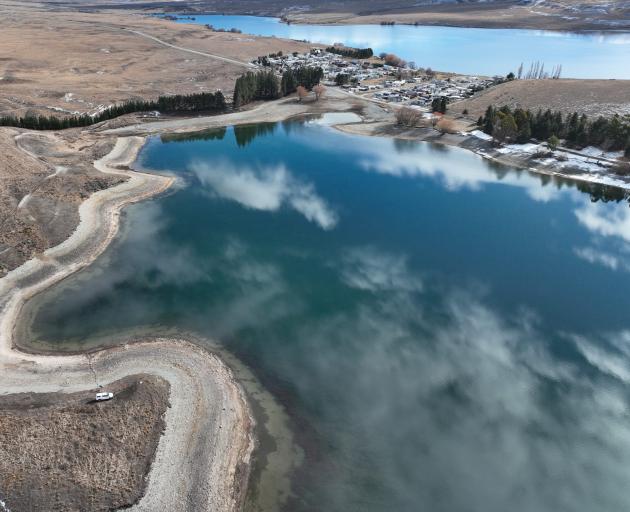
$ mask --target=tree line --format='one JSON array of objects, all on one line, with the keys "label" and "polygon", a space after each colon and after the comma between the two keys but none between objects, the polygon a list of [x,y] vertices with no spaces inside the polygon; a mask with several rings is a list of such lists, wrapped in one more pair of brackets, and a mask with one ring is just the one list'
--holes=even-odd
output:
[{"label": "tree line", "polygon": [[[94,115],[87,114],[64,116],[49,115],[0,116],[0,125],[35,130],[57,130],[86,127],[130,113],[156,111],[168,113],[206,111],[210,112],[219,112],[227,110],[227,103],[222,91],[211,93],[207,92],[184,95],[159,96],[157,100],[129,100],[117,105],[113,105]],[[264,70],[256,72],[248,72],[237,79],[234,91],[233,102],[235,109],[254,100],[271,100],[294,93],[300,86],[310,91],[319,84],[324,75],[321,67],[302,66],[284,71],[280,79],[272,70]]]},{"label": "tree line", "polygon": [[358,59],[366,59],[371,58],[374,54],[372,48],[353,48],[338,46],[331,46],[325,49],[329,53],[340,55],[346,57]]},{"label": "tree line", "polygon": [[599,117],[593,120],[589,119],[585,114],[580,115],[576,112],[565,117],[560,111],[540,110],[535,114],[531,111],[520,108],[513,110],[508,106],[504,106],[498,109],[490,105],[486,111],[485,115],[479,117],[477,124],[484,132],[500,141],[511,141],[522,143],[526,142],[533,138],[542,141],[546,141],[552,138],[564,139],[568,147],[582,148],[588,146],[593,146],[609,151],[624,151],[626,156],[630,158],[630,116],[623,117],[616,115],[611,118]]},{"label": "tree line", "polygon": [[296,92],[299,86],[309,91],[319,84],[324,74],[321,67],[302,66],[297,68],[285,70],[280,78],[272,71],[263,70],[255,72],[247,72],[236,80],[233,98],[234,107],[238,108],[253,101],[262,100],[273,100]]},{"label": "tree line", "polygon": [[6,116],[0,117],[0,126],[8,126],[36,130],[59,130],[69,128],[85,127],[118,117],[130,113],[152,111],[168,112],[219,111],[225,110],[227,105],[224,96],[220,90],[215,93],[198,93],[187,95],[160,96],[156,101],[130,100],[118,105],[111,106],[99,113],[94,115],[86,114],[60,117],[52,115],[48,116],[40,115],[27,115],[22,117],[12,116]]}]

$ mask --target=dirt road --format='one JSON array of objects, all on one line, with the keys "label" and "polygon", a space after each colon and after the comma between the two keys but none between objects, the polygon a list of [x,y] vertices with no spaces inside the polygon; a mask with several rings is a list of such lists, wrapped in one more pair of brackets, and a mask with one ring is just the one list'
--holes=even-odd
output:
[{"label": "dirt road", "polygon": [[128,31],[154,41],[165,46],[181,51],[206,57],[251,69],[255,69],[258,67],[253,64],[241,61],[222,56],[200,51],[171,44],[158,38],[137,30],[127,29]]}]

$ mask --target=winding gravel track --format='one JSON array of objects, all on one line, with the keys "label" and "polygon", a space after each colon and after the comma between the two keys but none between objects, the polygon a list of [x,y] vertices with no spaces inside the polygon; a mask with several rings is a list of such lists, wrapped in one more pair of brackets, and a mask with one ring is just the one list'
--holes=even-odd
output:
[{"label": "winding gravel track", "polygon": [[144,140],[139,137],[119,138],[111,153],[94,164],[100,171],[126,174],[130,179],[125,183],[92,195],[80,208],[81,223],[73,235],[63,243],[21,266],[0,279],[0,395],[24,392],[75,392],[94,388],[94,378],[103,386],[129,375],[145,373],[161,376],[171,384],[170,407],[166,414],[166,431],[161,439],[150,472],[145,496],[131,509],[135,511],[235,511],[241,508],[254,443],[253,423],[244,394],[230,370],[219,357],[185,341],[169,339],[157,339],[91,353],[65,356],[26,353],[19,350],[14,334],[23,304],[33,295],[92,262],[105,248],[117,232],[121,210],[124,205],[152,196],[166,189],[173,182],[171,178],[123,170],[133,162]]},{"label": "winding gravel track", "polygon": [[154,41],[162,45],[181,51],[194,54],[213,59],[226,62],[232,64],[250,69],[257,69],[256,65],[238,60],[222,56],[188,48],[174,45],[156,37],[134,29],[126,29],[127,31]]}]

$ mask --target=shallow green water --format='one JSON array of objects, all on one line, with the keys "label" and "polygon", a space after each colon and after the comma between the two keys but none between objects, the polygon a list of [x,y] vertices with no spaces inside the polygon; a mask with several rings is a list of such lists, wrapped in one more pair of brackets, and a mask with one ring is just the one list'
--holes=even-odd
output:
[{"label": "shallow green water", "polygon": [[193,140],[152,138],[139,157],[144,168],[177,173],[183,184],[174,194],[127,209],[124,234],[98,263],[43,295],[33,326],[36,339],[53,343],[87,343],[101,336],[132,328],[182,329],[217,339],[248,366],[287,409],[306,459],[293,475],[292,496],[285,509],[295,511],[614,511],[630,508],[629,326],[630,212],[627,202],[593,202],[589,194],[526,173],[493,166],[469,152],[424,144],[345,135],[323,126],[295,122],[209,131]]}]

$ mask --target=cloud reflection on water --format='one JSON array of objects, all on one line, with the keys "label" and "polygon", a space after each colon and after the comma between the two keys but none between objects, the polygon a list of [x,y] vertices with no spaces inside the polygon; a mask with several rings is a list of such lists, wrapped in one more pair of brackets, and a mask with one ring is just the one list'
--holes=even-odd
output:
[{"label": "cloud reflection on water", "polygon": [[267,211],[277,211],[283,206],[288,206],[301,214],[309,221],[315,223],[325,230],[334,228],[338,220],[337,214],[333,210],[316,192],[312,184],[303,182],[295,178],[283,164],[260,168],[256,168],[242,165],[237,166],[227,160],[220,160],[211,162],[193,162],[190,168],[202,184],[210,188],[220,197],[235,201],[248,208]]},{"label": "cloud reflection on water", "polygon": [[630,243],[630,209],[626,201],[615,205],[611,205],[607,208],[603,208],[596,203],[585,203],[575,210],[575,214],[581,224],[590,231],[596,234],[607,237],[616,237]]},{"label": "cloud reflection on water", "polygon": [[402,256],[397,256],[379,251],[373,247],[348,250],[343,257],[343,267],[341,273],[343,282],[349,287],[376,292],[391,290],[420,291],[422,287],[422,281],[418,278],[410,276],[407,266],[407,259]]},{"label": "cloud reflection on water", "polygon": [[[456,148],[441,148],[427,144],[410,143],[404,146],[383,138],[378,138],[368,146],[358,160],[363,170],[399,177],[410,177],[421,176],[434,178],[449,190],[455,191],[464,189],[479,190],[485,185],[499,183],[525,189],[530,198],[537,201],[546,202],[559,198],[562,194],[571,193],[569,188],[558,188],[551,182],[545,185],[541,184],[541,179],[526,172],[504,168],[501,173],[492,171],[493,164],[467,150]],[[439,157],[440,150],[448,152],[448,163]]]},{"label": "cloud reflection on water", "polygon": [[[320,396],[332,431],[343,440],[338,445],[356,457],[365,445],[371,447],[358,468],[349,468],[332,477],[343,480],[325,505],[341,504],[338,510],[360,506],[366,510],[414,510],[426,508],[436,512],[459,510],[494,512],[568,511],[581,512],[626,510],[630,504],[626,483],[630,477],[630,426],[627,395],[630,390],[630,334],[624,334],[624,357],[599,347],[596,359],[591,352],[599,345],[589,340],[575,346],[574,354],[585,354],[588,364],[555,355],[553,343],[561,343],[570,348],[576,337],[565,335],[554,341],[540,331],[535,317],[525,315],[516,321],[501,317],[498,311],[490,309],[474,291],[452,290],[439,297],[439,315],[429,313],[437,304],[415,300],[408,284],[420,281],[418,275],[396,271],[396,280],[378,278],[367,282],[387,283],[376,301],[366,301],[354,312],[344,312],[317,324],[304,325],[299,331],[299,354],[292,354],[291,380],[298,386],[301,396]],[[374,495],[364,504],[356,493],[355,481],[371,473],[377,477],[372,488],[391,500],[380,503]],[[373,247],[354,260],[374,262]],[[347,260],[340,267],[340,276],[346,280]],[[611,382],[599,372],[603,371],[621,379]],[[359,255],[363,249],[350,249],[349,254]],[[372,286],[360,286],[368,292]]]}]

